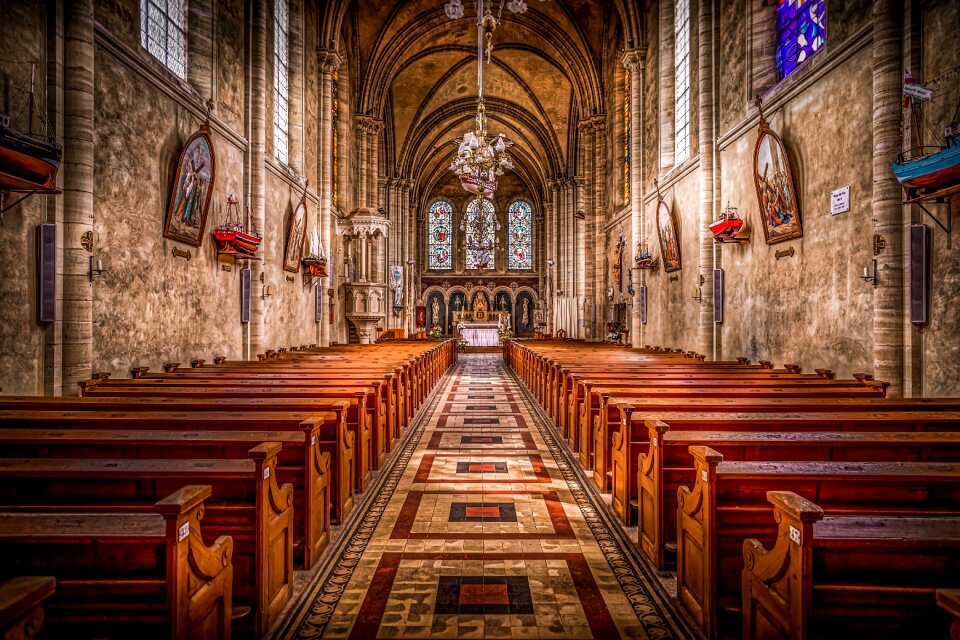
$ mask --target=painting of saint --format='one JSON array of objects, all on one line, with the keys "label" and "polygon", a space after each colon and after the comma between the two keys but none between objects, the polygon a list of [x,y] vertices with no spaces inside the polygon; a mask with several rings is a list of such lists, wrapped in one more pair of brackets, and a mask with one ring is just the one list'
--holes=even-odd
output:
[{"label": "painting of saint", "polygon": [[169,203],[164,233],[166,237],[195,246],[201,246],[215,178],[215,156],[208,128],[204,127],[188,140],[180,156],[173,182],[173,189]]},{"label": "painting of saint", "polygon": [[284,255],[283,266],[283,270],[295,273],[299,271],[302,257],[305,238],[305,232],[307,212],[305,200],[301,200],[296,207],[291,217],[288,228],[287,241]]},{"label": "painting of saint", "polygon": [[681,269],[681,255],[679,241],[679,236],[674,219],[666,203],[662,199],[658,201],[657,216],[657,224],[661,253],[665,272],[677,271]]},{"label": "painting of saint", "polygon": [[781,141],[768,127],[765,121],[761,120],[760,131],[755,151],[755,177],[761,223],[767,244],[771,244],[802,236],[802,229],[789,160]]}]

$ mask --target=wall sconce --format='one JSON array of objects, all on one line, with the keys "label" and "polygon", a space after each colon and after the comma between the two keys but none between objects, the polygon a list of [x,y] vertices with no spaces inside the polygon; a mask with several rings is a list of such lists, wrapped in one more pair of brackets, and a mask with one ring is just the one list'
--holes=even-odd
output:
[{"label": "wall sconce", "polygon": [[704,283],[704,279],[701,274],[698,278],[698,284],[694,296],[691,298],[695,300],[699,303],[702,303],[702,286]]},{"label": "wall sconce", "polygon": [[273,289],[272,285],[264,285],[262,289],[262,299],[265,299],[273,295]]},{"label": "wall sconce", "polygon": [[860,276],[865,282],[872,283],[874,288],[878,288],[878,269],[877,260],[873,258],[872,263],[872,276],[869,271],[868,267],[864,267],[862,275]]},{"label": "wall sconce", "polygon": [[89,258],[90,265],[89,270],[89,277],[90,281],[94,281],[94,279],[99,277],[103,274],[109,272],[109,270],[103,268],[102,264],[102,260],[98,259],[96,261],[96,267],[95,269],[94,257],[91,255]]}]

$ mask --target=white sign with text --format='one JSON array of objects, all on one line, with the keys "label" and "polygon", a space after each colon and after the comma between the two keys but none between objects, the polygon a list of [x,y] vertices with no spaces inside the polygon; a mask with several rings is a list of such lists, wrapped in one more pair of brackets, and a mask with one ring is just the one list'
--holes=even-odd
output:
[{"label": "white sign with text", "polygon": [[831,192],[831,216],[850,211],[850,187],[847,186]]}]

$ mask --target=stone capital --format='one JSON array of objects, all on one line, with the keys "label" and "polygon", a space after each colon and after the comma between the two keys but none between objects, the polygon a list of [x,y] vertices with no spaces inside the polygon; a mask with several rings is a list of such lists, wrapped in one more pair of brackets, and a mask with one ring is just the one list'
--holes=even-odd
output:
[{"label": "stone capital", "polygon": [[624,67],[629,69],[634,72],[642,69],[645,61],[646,49],[641,48],[625,50],[621,57],[621,61]]},{"label": "stone capital", "polygon": [[336,50],[331,49],[317,48],[317,59],[321,72],[326,73],[331,73],[339,68],[342,63],[342,58]]},{"label": "stone capital", "polygon": [[597,115],[579,120],[577,125],[579,132],[590,134],[588,133],[602,132],[605,128],[605,115]]}]

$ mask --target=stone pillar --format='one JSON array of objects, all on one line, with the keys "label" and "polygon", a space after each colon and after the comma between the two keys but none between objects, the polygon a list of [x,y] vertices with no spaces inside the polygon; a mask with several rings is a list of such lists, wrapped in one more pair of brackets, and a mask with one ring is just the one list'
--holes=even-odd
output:
[{"label": "stone pillar", "polygon": [[362,116],[356,117],[356,130],[358,157],[357,168],[357,207],[366,207],[368,202],[368,155],[367,132],[366,119]]},{"label": "stone pillar", "polygon": [[902,95],[901,2],[888,0],[875,0],[873,4],[873,177],[873,192],[872,211],[876,232],[885,238],[886,246],[877,257],[878,283],[874,298],[874,374],[877,379],[889,382],[888,395],[895,398],[903,395],[904,359],[903,262],[903,209],[901,205],[901,190],[889,167],[898,155]]},{"label": "stone pillar", "polygon": [[716,219],[715,162],[716,97],[714,93],[714,48],[715,28],[714,9],[712,0],[704,0],[699,3],[698,38],[698,123],[700,190],[700,206],[698,232],[699,276],[702,282],[697,325],[697,350],[709,359],[717,359],[719,354],[715,344],[715,328],[713,308],[713,280],[714,256],[720,251],[708,226]]},{"label": "stone pillar", "polygon": [[[644,51],[633,49],[625,52],[622,58],[622,64],[631,71],[630,97],[631,126],[630,153],[631,160],[630,177],[631,236],[633,245],[627,255],[633,256],[637,242],[642,236],[642,137],[642,94],[644,63]],[[640,318],[640,305],[639,298],[642,279],[638,277],[634,284],[634,300],[630,322],[630,335],[632,348],[642,348],[642,326]],[[640,276],[635,270],[634,275]]]},{"label": "stone pillar", "polygon": [[94,4],[93,0],[77,0],[67,4],[65,14],[63,153],[62,172],[63,178],[62,327],[62,391],[64,395],[77,395],[79,381],[90,377],[92,369],[93,333],[93,287],[89,277],[90,255],[81,245],[82,234],[93,231],[94,211]]},{"label": "stone pillar", "polygon": [[328,257],[328,277],[321,279],[320,287],[324,302],[324,312],[320,328],[320,346],[328,346],[331,341],[331,326],[327,312],[327,303],[329,299],[330,285],[335,279],[335,255],[333,235],[333,191],[336,187],[333,182],[333,75],[341,63],[341,57],[333,50],[318,50],[318,64],[321,76],[320,135],[319,151],[320,195],[320,218],[321,240]]},{"label": "stone pillar", "polygon": [[371,119],[368,125],[368,134],[367,138],[370,149],[368,157],[370,165],[367,171],[367,175],[369,180],[368,193],[369,201],[366,206],[376,209],[382,205],[379,199],[380,187],[379,172],[379,149],[384,125],[383,120]]},{"label": "stone pillar", "polygon": [[[54,131],[62,135],[64,131],[64,18],[65,10],[62,3],[53,3],[48,6],[47,37],[47,120]],[[60,294],[57,301],[56,320],[48,325],[44,332],[44,369],[43,394],[47,396],[63,396],[63,327],[64,255],[58,252],[57,259],[56,289]],[[57,224],[57,247],[64,247],[64,233],[63,198],[46,198],[46,222]],[[57,185],[63,189],[65,169],[58,174]]]},{"label": "stone pillar", "polygon": [[[265,157],[267,130],[266,112],[267,90],[266,92],[268,15],[266,0],[253,0],[251,4],[252,20],[250,108],[250,142],[249,146],[250,186],[250,214],[254,227],[265,230],[265,182],[266,176]],[[263,350],[264,305],[261,295],[251,294],[250,299],[250,319],[246,344],[246,358],[251,359]],[[263,272],[262,263],[254,262],[252,275],[255,283]]]}]

